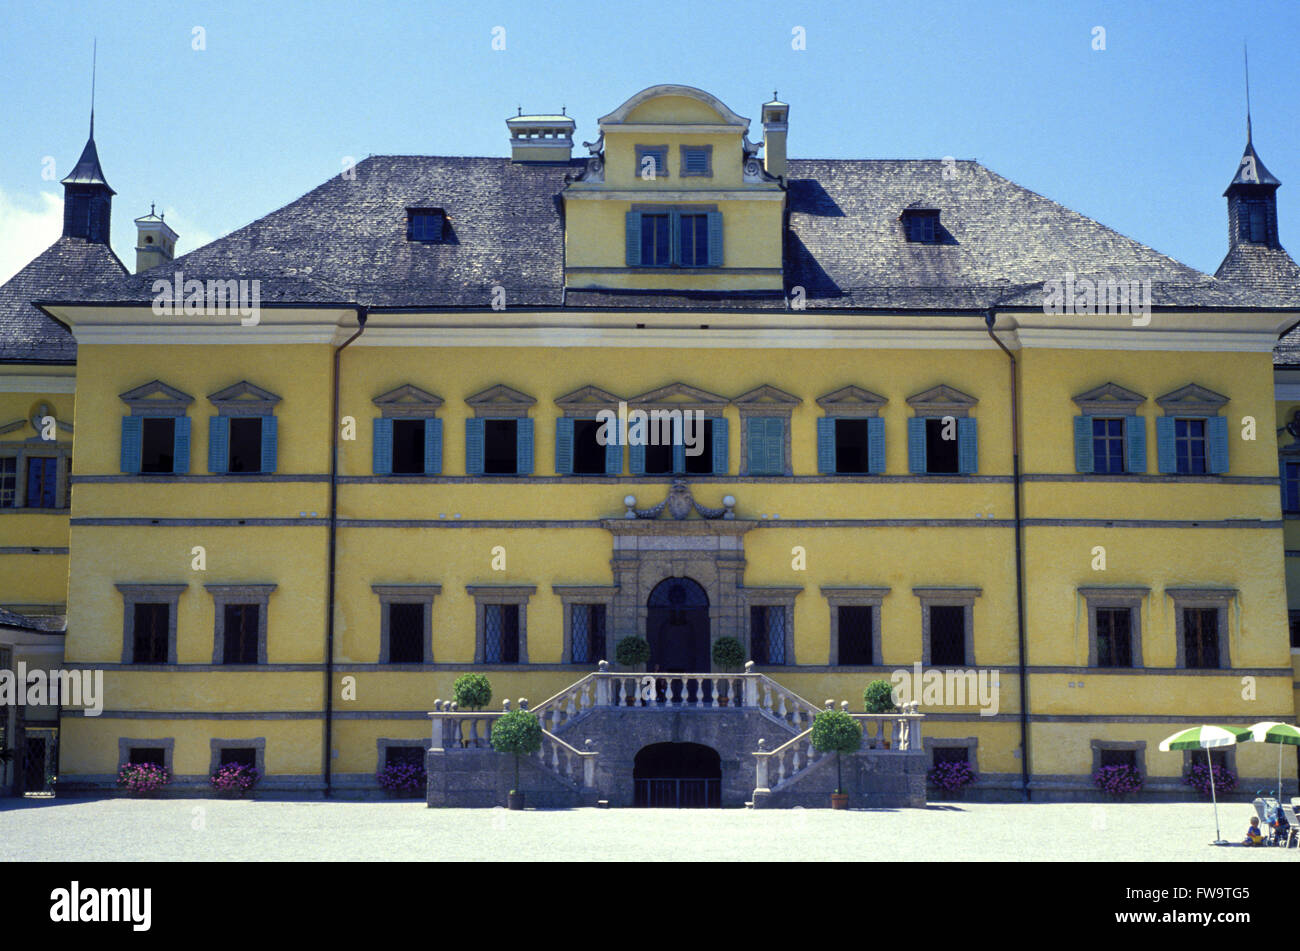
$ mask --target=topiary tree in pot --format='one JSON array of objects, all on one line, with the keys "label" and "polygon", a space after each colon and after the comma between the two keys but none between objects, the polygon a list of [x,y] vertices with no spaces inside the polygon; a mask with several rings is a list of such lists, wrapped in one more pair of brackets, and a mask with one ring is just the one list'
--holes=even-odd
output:
[{"label": "topiary tree in pot", "polygon": [[479,710],[485,707],[491,702],[492,692],[488,678],[484,674],[474,673],[467,673],[458,678],[453,685],[453,696],[458,707],[470,710]]},{"label": "topiary tree in pot", "polygon": [[[721,672],[734,673],[741,669],[744,662],[745,649],[740,641],[733,637],[725,636],[715,640],[711,650],[711,655],[713,663]],[[719,694],[717,699],[720,706],[726,706],[729,698]],[[733,682],[727,680],[729,691]]]},{"label": "topiary tree in pot", "polygon": [[[894,702],[893,687],[890,681],[882,680],[874,680],[865,687],[863,698],[866,712],[870,714],[885,714],[897,712],[898,708]],[[884,737],[884,726],[882,722],[878,728],[879,732],[878,737],[884,748],[888,749],[890,745],[889,740]]]},{"label": "topiary tree in pot", "polygon": [[624,638],[619,641],[616,648],[615,659],[620,666],[634,670],[643,670],[650,656],[650,648],[646,639],[633,635]]},{"label": "topiary tree in pot", "polygon": [[513,810],[524,809],[524,794],[520,791],[519,766],[519,755],[529,755],[541,749],[542,727],[536,715],[529,710],[516,710],[504,714],[495,720],[491,734],[491,743],[494,750],[500,753],[512,753],[514,757],[514,786],[509,792],[508,807]]},{"label": "topiary tree in pot", "polygon": [[842,791],[841,753],[854,753],[861,747],[862,729],[846,711],[829,709],[818,713],[814,719],[811,734],[812,747],[820,753],[835,753],[837,779],[835,792],[831,798],[832,809],[846,809],[849,797]]}]

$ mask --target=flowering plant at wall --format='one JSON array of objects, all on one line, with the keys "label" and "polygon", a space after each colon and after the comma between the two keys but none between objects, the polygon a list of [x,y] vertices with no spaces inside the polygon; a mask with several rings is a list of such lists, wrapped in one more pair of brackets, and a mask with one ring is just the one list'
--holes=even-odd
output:
[{"label": "flowering plant at wall", "polygon": [[[1184,778],[1184,782],[1192,787],[1204,798],[1211,798],[1211,784],[1209,768],[1206,763],[1194,763]],[[1213,778],[1214,792],[1220,795],[1234,790],[1237,784],[1237,774],[1226,766],[1215,764],[1213,768]]]},{"label": "flowering plant at wall", "polygon": [[928,773],[928,780],[930,784],[936,786],[949,793],[957,791],[977,781],[977,776],[968,762],[942,762],[935,765]]},{"label": "flowering plant at wall", "polygon": [[255,785],[260,777],[259,771],[253,766],[229,763],[218,768],[216,772],[210,777],[210,783],[215,790],[225,793],[242,794]]},{"label": "flowering plant at wall", "polygon": [[170,782],[171,778],[169,771],[163,767],[152,764],[129,764],[121,767],[118,774],[118,785],[123,787],[131,796],[146,796],[151,795]]},{"label": "flowering plant at wall", "polygon": [[1100,789],[1116,799],[1141,790],[1144,781],[1142,775],[1134,766],[1126,764],[1101,766],[1093,774],[1093,783]]},{"label": "flowering plant at wall", "polygon": [[410,763],[390,763],[376,773],[376,778],[379,785],[390,794],[418,796],[425,791],[427,784],[427,773],[423,766]]}]

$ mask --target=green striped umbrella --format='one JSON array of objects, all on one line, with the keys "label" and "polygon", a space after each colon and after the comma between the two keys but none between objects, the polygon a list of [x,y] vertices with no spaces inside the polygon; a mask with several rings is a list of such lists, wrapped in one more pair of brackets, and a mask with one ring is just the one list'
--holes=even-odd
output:
[{"label": "green striped umbrella", "polygon": [[1184,730],[1170,736],[1161,741],[1158,747],[1160,751],[1206,750],[1209,769],[1211,790],[1216,822],[1216,844],[1227,844],[1222,838],[1217,810],[1217,797],[1214,783],[1213,764],[1209,753],[1210,749],[1230,746],[1249,741],[1254,737],[1250,728],[1226,726],[1204,725]]},{"label": "green striped umbrella", "polygon": [[1293,725],[1271,721],[1256,723],[1250,728],[1255,742],[1279,744],[1277,796],[1280,804],[1282,800],[1282,745],[1300,746],[1300,729]]}]

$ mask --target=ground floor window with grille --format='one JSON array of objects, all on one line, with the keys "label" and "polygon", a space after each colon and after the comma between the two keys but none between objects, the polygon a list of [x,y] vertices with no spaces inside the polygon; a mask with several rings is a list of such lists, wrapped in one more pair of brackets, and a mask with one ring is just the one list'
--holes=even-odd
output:
[{"label": "ground floor window with grille", "polygon": [[387,605],[388,611],[389,636],[388,647],[388,663],[410,663],[419,664],[425,662],[424,645],[425,615],[426,605],[422,603],[391,603]]},{"label": "ground floor window with grille", "polygon": [[929,609],[930,631],[930,664],[934,666],[963,666],[966,662],[965,607],[958,605],[931,605]]},{"label": "ground floor window with grille", "polygon": [[869,605],[839,605],[838,610],[838,654],[837,663],[841,665],[871,665],[873,661],[873,608]]},{"label": "ground floor window with grille", "polygon": [[166,664],[168,660],[170,605],[166,603],[139,602],[134,605],[133,644],[133,663]]},{"label": "ground floor window with grille", "polygon": [[486,663],[513,664],[520,662],[520,606],[516,604],[489,604],[484,606],[485,629],[484,634],[484,658]]},{"label": "ground floor window with grille", "polygon": [[1096,608],[1097,648],[1097,667],[1132,667],[1132,642],[1131,631],[1132,609],[1126,607]]},{"label": "ground floor window with grille", "polygon": [[572,662],[576,664],[597,662],[606,659],[606,605],[602,603],[574,603],[571,608],[570,618],[571,630]]},{"label": "ground floor window with grille", "polygon": [[0,457],[0,508],[12,508],[17,506],[16,476],[17,472],[17,457]]},{"label": "ground floor window with grille", "polygon": [[1219,632],[1219,608],[1183,608],[1183,625],[1185,657],[1185,666],[1189,668],[1216,668],[1220,667]]},{"label": "ground floor window with grille", "polygon": [[224,647],[223,664],[257,664],[259,659],[259,640],[260,606],[256,604],[226,604],[224,610]]},{"label": "ground floor window with grille", "polygon": [[[753,661],[761,665],[783,665],[787,663],[785,651],[786,643],[786,611],[783,605],[751,606],[750,654]],[[864,608],[870,613],[870,607]]]}]

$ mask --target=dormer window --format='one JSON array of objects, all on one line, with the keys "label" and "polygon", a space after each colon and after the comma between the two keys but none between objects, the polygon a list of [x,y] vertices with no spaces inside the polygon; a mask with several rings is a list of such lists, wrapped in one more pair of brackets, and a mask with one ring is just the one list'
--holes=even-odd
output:
[{"label": "dormer window", "polygon": [[407,237],[409,241],[428,243],[438,243],[442,241],[445,218],[444,210],[440,208],[408,208],[408,215]]},{"label": "dormer window", "polygon": [[681,177],[712,177],[712,146],[681,146]]},{"label": "dormer window", "polygon": [[904,211],[902,218],[906,238],[909,242],[931,244],[938,243],[940,235],[939,218],[939,211],[935,209],[924,209],[916,208]]},{"label": "dormer window", "polygon": [[635,176],[642,179],[654,179],[667,177],[668,173],[667,163],[669,150],[667,145],[657,146],[637,145],[635,149],[636,163]]}]

